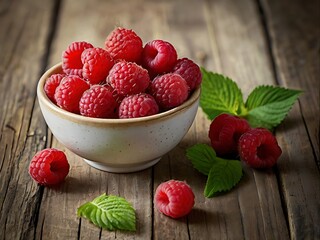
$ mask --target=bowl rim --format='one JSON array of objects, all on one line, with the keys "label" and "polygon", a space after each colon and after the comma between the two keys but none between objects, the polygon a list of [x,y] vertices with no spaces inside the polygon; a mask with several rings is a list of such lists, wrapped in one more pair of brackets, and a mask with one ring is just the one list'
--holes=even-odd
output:
[{"label": "bowl rim", "polygon": [[84,116],[75,113],[69,112],[59,107],[50,100],[47,96],[44,90],[44,86],[46,79],[52,75],[52,74],[63,73],[62,66],[62,62],[56,64],[47,70],[40,78],[37,85],[37,94],[38,100],[42,103],[52,112],[56,113],[61,117],[70,120],[74,122],[78,122],[95,125],[106,124],[116,125],[127,124],[143,123],[151,121],[159,121],[177,114],[180,112],[185,111],[191,107],[195,102],[199,100],[201,91],[201,87],[200,86],[196,88],[185,102],[178,106],[169,110],[154,115],[142,117],[134,118],[120,119],[100,118],[96,118]]}]

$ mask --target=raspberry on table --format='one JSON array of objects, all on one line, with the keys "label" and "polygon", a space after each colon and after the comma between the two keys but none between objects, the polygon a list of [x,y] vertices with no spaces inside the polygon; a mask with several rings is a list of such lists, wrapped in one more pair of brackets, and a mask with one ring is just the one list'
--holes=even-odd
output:
[{"label": "raspberry on table", "polygon": [[168,42],[161,40],[152,40],[145,45],[143,49],[142,56],[142,63],[145,68],[149,70],[152,75],[161,74],[169,72],[172,70],[177,61],[177,53],[173,45]]},{"label": "raspberry on table", "polygon": [[174,73],[181,75],[186,81],[191,91],[195,89],[201,84],[202,80],[202,74],[198,65],[191,60],[187,58],[181,58],[183,59],[178,59],[178,60],[172,71]]},{"label": "raspberry on table", "polygon": [[62,68],[65,73],[69,75],[76,75],[80,77],[82,77],[82,71],[83,65],[81,59],[81,55],[84,50],[88,48],[93,48],[93,45],[87,42],[83,41],[81,42],[72,42],[62,54]]},{"label": "raspberry on table", "polygon": [[56,101],[54,97],[55,91],[58,86],[63,78],[67,75],[63,74],[53,74],[47,79],[44,86],[44,90],[49,99],[54,103],[56,103]]},{"label": "raspberry on table", "polygon": [[119,107],[119,118],[132,118],[143,117],[153,115],[158,113],[159,112],[159,108],[154,98],[150,95],[146,93],[139,93],[141,94],[130,95],[123,99]]},{"label": "raspberry on table", "polygon": [[262,128],[255,128],[257,129],[252,129],[241,136],[239,140],[239,149],[240,159],[247,163],[250,166],[254,168],[270,168],[275,165],[278,159],[282,153],[282,151],[275,137],[269,130]]},{"label": "raspberry on table", "polygon": [[29,166],[29,173],[33,179],[41,185],[55,185],[61,183],[69,173],[69,164],[66,155],[62,151],[52,148],[47,148],[37,153],[32,159]]},{"label": "raspberry on table", "polygon": [[81,115],[89,117],[102,118],[111,118],[115,115],[115,111],[118,105],[113,96],[112,91],[111,91],[107,88],[101,85],[93,85],[90,89],[86,90],[83,94],[80,100],[79,106],[80,112]]},{"label": "raspberry on table", "polygon": [[130,95],[140,93],[145,91],[149,87],[150,79],[147,70],[136,64],[132,62],[120,61],[113,66],[108,75],[107,79],[107,83],[111,85],[117,92],[118,94],[123,95]]},{"label": "raspberry on table", "polygon": [[143,43],[140,37],[132,30],[118,27],[119,28],[114,29],[108,36],[105,42],[105,48],[115,60],[124,60],[130,62],[140,62],[142,50],[143,48]]},{"label": "raspberry on table", "polygon": [[189,88],[186,81],[178,74],[169,73],[167,74],[161,75],[155,78],[152,82],[150,88],[150,92],[153,96],[157,102],[159,106],[163,109],[169,109],[180,105],[187,100],[189,93]]},{"label": "raspberry on table", "polygon": [[154,198],[155,207],[162,213],[170,217],[175,218],[179,218],[184,216],[188,214],[192,209],[194,205],[194,200],[195,196],[190,186],[186,182],[175,180],[169,180],[169,181],[161,183],[157,188],[155,193]]},{"label": "raspberry on table", "polygon": [[83,64],[82,73],[83,78],[87,80],[90,84],[96,84],[100,83],[104,81],[108,75],[108,74],[114,63],[112,58],[109,53],[105,50],[101,48],[89,48],[82,52],[81,59],[81,60]]},{"label": "raspberry on table", "polygon": [[89,89],[89,85],[86,81],[79,77],[74,75],[70,75],[63,78],[59,85],[56,89],[54,97],[58,106],[67,111],[75,113],[79,113],[79,102],[82,95],[85,90]]},{"label": "raspberry on table", "polygon": [[225,157],[234,157],[238,156],[238,142],[241,135],[250,130],[250,126],[246,120],[232,115],[223,113],[214,118],[210,125],[209,132],[209,137],[211,141],[211,144],[217,154],[217,155]]}]

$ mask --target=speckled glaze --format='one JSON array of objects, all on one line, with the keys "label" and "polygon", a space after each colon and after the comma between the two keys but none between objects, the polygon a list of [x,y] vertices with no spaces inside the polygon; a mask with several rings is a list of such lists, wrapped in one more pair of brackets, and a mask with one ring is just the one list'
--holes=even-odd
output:
[{"label": "speckled glaze", "polygon": [[39,81],[37,89],[38,99],[42,113],[46,122],[53,134],[63,145],[76,154],[80,156],[90,165],[101,170],[112,172],[129,172],[138,171],[149,167],[157,163],[163,155],[167,153],[171,150],[180,142],[187,132],[193,122],[198,108],[200,92],[200,88],[193,92],[189,99],[180,106],[165,112],[151,116],[141,118],[129,119],[102,119],[86,117],[68,112],[58,107],[49,100],[44,91],[43,87],[46,80],[53,73],[62,73],[61,64],[57,64],[44,73]]}]

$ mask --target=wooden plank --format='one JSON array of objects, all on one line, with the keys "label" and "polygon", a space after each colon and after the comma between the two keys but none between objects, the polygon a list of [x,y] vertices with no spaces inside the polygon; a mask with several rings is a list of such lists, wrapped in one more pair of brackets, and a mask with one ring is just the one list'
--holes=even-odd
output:
[{"label": "wooden plank", "polygon": [[281,84],[286,87],[301,89],[305,92],[299,99],[299,106],[295,106],[290,113],[289,116],[279,129],[282,144],[285,148],[283,159],[286,160],[279,163],[279,173],[283,191],[283,195],[286,205],[290,230],[291,239],[320,239],[320,230],[317,226],[320,220],[320,204],[319,143],[319,77],[320,73],[319,54],[319,46],[318,41],[320,36],[319,25],[320,20],[319,9],[319,1],[262,1],[263,10],[265,13],[269,36],[270,34],[271,47],[278,79]]},{"label": "wooden plank", "polygon": [[[288,239],[288,233],[285,219],[278,190],[277,178],[273,171],[259,172],[244,166],[245,176],[237,188],[226,194],[210,199],[204,198],[203,194],[206,178],[193,169],[191,165],[185,157],[185,149],[197,142],[208,143],[208,131],[210,123],[200,110],[195,123],[184,140],[155,167],[154,178],[155,187],[160,183],[171,178],[186,180],[194,190],[197,197],[194,211],[188,217],[177,222],[164,217],[156,212],[154,216],[154,233],[155,239],[178,239],[183,231],[188,228],[188,235],[183,238],[198,239]],[[168,33],[176,45],[183,49],[184,55],[202,63],[208,69],[222,73],[236,80],[243,90],[245,97],[254,86],[260,84],[274,84],[272,69],[262,27],[256,5],[251,1],[217,1],[189,1],[187,5],[182,1],[176,1],[167,10]],[[202,56],[207,57],[205,62],[200,61]],[[200,54],[195,53],[199,48]],[[180,13],[179,9],[184,9]]]},{"label": "wooden plank", "polygon": [[292,1],[262,1],[266,17],[266,20],[270,37],[278,79],[281,84],[287,87],[304,90],[304,94],[299,97],[299,101],[301,106],[301,114],[305,123],[312,145],[312,149],[317,160],[318,167],[320,167],[319,152],[319,124],[320,120],[319,111],[320,107],[319,102],[319,88],[320,84],[319,77],[320,71],[319,48],[319,43],[320,31],[319,27],[320,17],[320,5],[319,1],[308,1],[305,3],[301,1],[296,0]]},{"label": "wooden plank", "polygon": [[46,145],[46,127],[38,109],[33,109],[36,96],[36,85],[43,67],[48,43],[47,39],[50,34],[50,26],[55,7],[53,1],[27,1],[2,1],[0,7],[0,20],[1,24],[0,37],[0,50],[1,54],[0,65],[0,139],[0,239],[30,239],[34,237],[37,220],[37,212],[42,195],[42,190],[31,179],[28,173],[28,165],[32,156]]}]

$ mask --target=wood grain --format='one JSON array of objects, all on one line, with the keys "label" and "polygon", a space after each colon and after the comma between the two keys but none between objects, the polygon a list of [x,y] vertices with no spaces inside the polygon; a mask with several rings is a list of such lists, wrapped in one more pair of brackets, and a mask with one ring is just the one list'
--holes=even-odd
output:
[{"label": "wood grain", "polygon": [[47,128],[38,109],[34,109],[37,82],[43,69],[43,60],[49,46],[47,41],[51,31],[50,26],[54,5],[54,1],[46,1],[38,2],[26,0],[27,1],[2,1],[0,12],[1,29],[0,34],[0,100],[1,104],[0,111],[0,193],[0,239],[29,239],[33,238],[37,224],[38,210],[42,195],[42,190],[29,178],[28,167],[30,159],[35,153],[46,145]]},{"label": "wood grain", "polygon": [[[257,172],[244,166],[245,176],[239,186],[230,193],[211,199],[204,199],[203,194],[205,178],[194,171],[190,169],[190,163],[186,163],[185,154],[185,148],[190,145],[183,146],[184,140],[179,146],[169,153],[167,158],[161,161],[155,168],[155,175],[154,180],[155,186],[161,182],[170,178],[185,179],[194,187],[198,199],[195,207],[199,210],[191,214],[185,223],[187,226],[182,225],[176,226],[180,233],[187,227],[191,238],[210,239],[280,239],[288,239],[285,217],[282,209],[280,197],[277,187],[277,178],[273,171],[263,173]],[[250,1],[206,1],[201,4],[184,6],[185,12],[200,11],[196,16],[203,15],[205,19],[196,19],[194,25],[187,21],[191,16],[177,11],[173,13],[178,22],[171,22],[172,32],[170,36],[176,34],[188,37],[182,40],[179,46],[189,45],[191,50],[200,47],[204,52],[213,54],[208,56],[209,61],[205,65],[208,69],[217,71],[229,76],[235,80],[243,90],[245,95],[257,84],[274,84],[273,74],[266,43],[264,39],[263,30],[256,6]],[[208,142],[207,135],[209,122],[200,110],[196,120],[196,130],[192,128],[186,138],[185,142]],[[171,236],[166,227],[172,223],[155,213],[155,236],[159,239],[177,239],[179,235]],[[191,31],[200,33],[198,37],[189,42],[188,31],[182,31],[180,24],[184,22],[188,24],[191,39]],[[205,40],[207,35],[201,34],[205,23],[209,32],[209,41]],[[180,9],[184,3],[177,0],[171,9]],[[199,218],[202,223],[199,227]],[[187,52],[187,56],[193,52]],[[163,172],[169,173],[164,176]],[[161,224],[164,220],[166,224]]]},{"label": "wood grain", "polygon": [[304,92],[299,98],[301,116],[306,127],[307,132],[312,144],[312,150],[318,165],[320,168],[319,151],[319,126],[320,122],[319,107],[319,89],[320,83],[319,79],[320,71],[319,46],[320,28],[319,29],[320,15],[320,5],[319,1],[309,1],[305,2],[297,0],[291,1],[284,0],[280,1],[263,1],[264,9],[272,50],[278,81],[285,87],[304,90]]},{"label": "wood grain", "polygon": [[[319,29],[317,24],[319,20],[319,3],[315,1],[261,0],[201,0],[153,1],[135,0],[129,1],[77,0],[21,0],[7,1],[0,1],[0,179],[0,239],[196,239],[320,239],[320,230],[317,226],[320,221],[319,130]],[[186,149],[196,143],[210,143],[207,135],[210,123],[200,108],[192,126],[184,139],[153,168],[130,174],[115,174],[103,172],[90,167],[79,157],[69,151],[55,139],[45,124],[36,99],[36,83],[43,71],[61,60],[61,53],[73,41],[88,41],[99,47],[103,47],[106,36],[116,25],[134,29],[145,42],[154,39],[163,39],[172,43],[177,49],[179,56],[188,57],[210,70],[224,74],[234,79],[242,90],[245,99],[256,85],[273,84],[305,90],[303,94],[286,119],[275,132],[283,153],[276,168],[259,172],[243,165],[244,176],[239,185],[230,192],[209,199],[202,196],[207,178],[194,169],[185,155]],[[98,228],[85,219],[77,218],[76,211],[80,205],[103,193],[122,196],[132,203],[137,215],[137,232],[111,232]],[[71,166],[69,175],[64,183],[52,188],[40,187],[32,181],[27,171],[29,162],[34,154],[45,147],[53,147],[64,150]],[[153,205],[154,191],[160,183],[170,179],[185,180],[192,188],[196,197],[195,205],[190,215],[177,220],[169,218],[158,212]]]},{"label": "wood grain", "polygon": [[284,149],[283,160],[279,164],[279,172],[282,189],[289,221],[290,233],[292,239],[320,239],[320,229],[317,225],[320,220],[320,206],[319,141],[319,77],[320,73],[319,54],[319,39],[320,35],[319,26],[320,19],[319,10],[319,1],[294,1],[262,1],[271,43],[271,48],[274,59],[275,69],[279,83],[285,87],[301,89],[305,92],[299,99],[299,105],[295,105],[287,118],[279,129],[279,136]]}]

